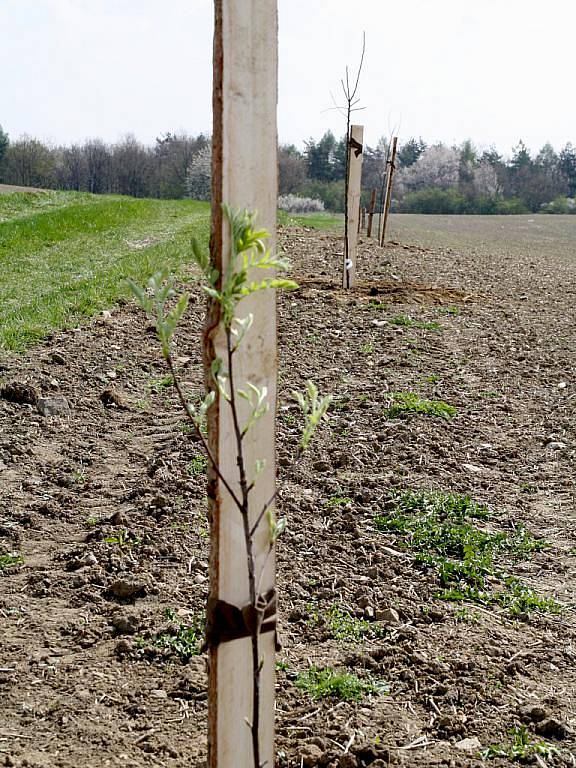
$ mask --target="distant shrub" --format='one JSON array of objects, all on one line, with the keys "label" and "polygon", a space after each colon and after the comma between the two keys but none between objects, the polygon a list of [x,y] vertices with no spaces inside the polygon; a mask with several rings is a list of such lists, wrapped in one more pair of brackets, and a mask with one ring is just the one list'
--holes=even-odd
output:
[{"label": "distant shrub", "polygon": [[[399,205],[397,210],[402,213],[435,214],[477,214],[486,215],[495,214],[506,215],[527,214],[531,212],[525,201],[516,197],[504,199],[487,195],[464,196],[455,188],[444,190],[436,188],[430,188],[407,194]],[[563,210],[546,210],[546,212],[568,212]]]},{"label": "distant shrub", "polygon": [[193,199],[207,201],[211,199],[211,164],[212,158],[211,145],[208,145],[199,151],[192,159],[189,165],[186,173],[185,184],[186,196]]},{"label": "distant shrub", "polygon": [[506,199],[498,200],[495,213],[503,215],[510,215],[527,214],[531,212],[530,209],[522,199],[514,197]]},{"label": "distant shrub", "polygon": [[328,211],[340,213],[344,211],[344,194],[345,186],[343,180],[326,182],[327,181],[309,180],[299,190],[299,194],[304,197],[321,200]]},{"label": "distant shrub", "polygon": [[454,188],[449,189],[429,188],[407,194],[399,208],[400,212],[408,213],[431,214],[459,214],[467,212],[467,200]]},{"label": "distant shrub", "polygon": [[553,214],[576,214],[576,198],[568,198],[570,197],[559,196],[550,202],[542,205],[542,212]]},{"label": "distant shrub", "polygon": [[293,194],[288,194],[278,197],[278,208],[283,211],[296,214],[321,212],[325,210],[325,206],[323,201],[318,199],[303,197]]}]

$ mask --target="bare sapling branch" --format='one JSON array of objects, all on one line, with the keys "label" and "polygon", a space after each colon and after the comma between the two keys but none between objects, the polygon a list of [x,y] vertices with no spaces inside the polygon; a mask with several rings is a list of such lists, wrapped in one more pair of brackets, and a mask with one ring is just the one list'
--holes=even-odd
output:
[{"label": "bare sapling branch", "polygon": [[334,107],[346,117],[346,157],[344,198],[345,202],[344,221],[344,287],[350,288],[350,278],[349,274],[352,264],[350,249],[349,228],[349,185],[350,157],[352,151],[362,151],[362,147],[357,147],[351,136],[351,122],[352,114],[364,108],[359,106],[360,100],[357,95],[366,51],[366,37],[363,33],[360,61],[352,83],[351,80],[348,65],[345,69],[345,76],[340,80],[345,104],[338,104],[333,96]]}]

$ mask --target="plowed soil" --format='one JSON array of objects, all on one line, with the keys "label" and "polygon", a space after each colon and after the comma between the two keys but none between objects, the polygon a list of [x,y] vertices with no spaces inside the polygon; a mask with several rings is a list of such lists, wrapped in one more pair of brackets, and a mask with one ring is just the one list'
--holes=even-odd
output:
[{"label": "plowed soil", "polygon": [[[574,460],[576,453],[574,309],[576,301],[576,261],[553,255],[504,257],[497,253],[362,242],[359,255],[360,287],[348,293],[337,286],[341,244],[335,235],[294,229],[281,234],[301,289],[279,298],[280,395],[278,427],[280,508],[290,525],[279,546],[280,633],[283,646],[278,665],[277,742],[278,766],[501,766],[514,764],[513,756],[480,756],[492,744],[509,751],[512,729],[525,726],[528,742],[546,741],[546,750],[527,759],[539,765],[576,765],[575,643],[576,525]],[[151,328],[133,305],[125,305],[81,328],[57,334],[24,356],[2,359],[1,382],[28,384],[45,397],[65,397],[71,410],[62,416],[41,416],[35,404],[0,399],[0,555],[15,553],[0,573],[0,765],[57,768],[116,766],[201,766],[205,764],[206,671],[204,655],[183,656],[170,641],[182,627],[198,626],[206,602],[208,543],[201,453],[186,428]],[[561,605],[560,613],[534,610],[516,617],[500,606],[440,600],[437,579],[394,534],[378,532],[373,519],[384,509],[391,489],[431,489],[464,493],[491,508],[494,527],[505,532],[521,524],[548,544],[528,559],[508,564],[510,574]],[[311,378],[336,399],[310,455],[284,485],[282,477],[298,432],[290,392]],[[314,700],[295,683],[309,666],[338,668],[379,683],[379,690],[357,702],[329,698]],[[178,337],[178,365],[187,387],[200,393],[202,377],[199,341],[205,303],[197,292]],[[387,415],[391,392],[412,391],[456,408],[451,420],[415,414],[396,420]],[[375,628],[357,637],[328,620],[334,608]]]}]

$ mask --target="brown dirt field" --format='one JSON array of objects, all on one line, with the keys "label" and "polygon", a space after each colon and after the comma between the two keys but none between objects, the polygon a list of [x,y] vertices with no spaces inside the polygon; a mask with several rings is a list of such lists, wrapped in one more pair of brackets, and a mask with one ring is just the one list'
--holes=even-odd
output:
[{"label": "brown dirt field", "polygon": [[40,192],[45,190],[38,188],[21,186],[13,185],[0,184],[0,194],[7,194],[21,192]]},{"label": "brown dirt field", "polygon": [[[461,740],[477,738],[482,747],[510,743],[509,729],[525,722],[531,739],[547,738],[559,751],[532,759],[534,765],[576,765],[576,659],[574,606],[576,575],[574,315],[576,262],[553,256],[504,258],[497,254],[394,245],[382,249],[363,241],[359,259],[361,286],[351,294],[337,288],[340,243],[336,236],[302,229],[283,231],[281,241],[301,282],[300,290],[279,298],[280,352],[279,452],[280,480],[297,432],[289,393],[310,377],[336,398],[329,419],[311,453],[280,492],[280,510],[290,521],[278,551],[281,605],[277,713],[277,766],[449,766],[465,768],[513,765],[511,757],[482,760],[478,745],[465,752]],[[205,765],[206,658],[195,655],[186,662],[154,640],[202,617],[207,591],[207,524],[198,447],[182,428],[183,419],[151,331],[138,310],[128,304],[84,328],[59,333],[26,355],[1,360],[0,380],[30,384],[47,395],[63,395],[71,405],[69,417],[42,417],[34,406],[0,399],[0,553],[22,551],[25,563],[0,570],[0,765],[36,768],[199,766]],[[403,549],[397,536],[375,530],[374,516],[383,511],[391,488],[435,489],[468,493],[494,510],[493,526],[508,531],[520,523],[549,542],[548,548],[508,567],[511,574],[565,606],[560,614],[534,612],[513,618],[502,607],[440,601],[436,577]],[[389,693],[369,696],[357,703],[328,699],[314,701],[294,684],[297,675],[311,664],[333,666],[385,683]],[[178,365],[190,388],[199,392],[202,378],[199,342],[204,302],[196,295],[178,341]],[[387,418],[390,391],[412,390],[457,408],[452,420],[425,417]],[[359,639],[341,638],[327,619],[335,604],[379,629]],[[102,392],[112,386],[123,396],[127,408],[102,403]],[[439,323],[440,329],[396,325],[390,321],[401,313],[420,323]],[[390,608],[398,612],[398,621],[372,620]]]}]

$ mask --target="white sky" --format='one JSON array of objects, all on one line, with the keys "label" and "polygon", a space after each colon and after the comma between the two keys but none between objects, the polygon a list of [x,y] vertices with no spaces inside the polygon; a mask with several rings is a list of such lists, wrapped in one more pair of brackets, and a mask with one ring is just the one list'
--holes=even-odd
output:
[{"label": "white sky", "polygon": [[[279,139],[301,145],[307,137],[319,138],[327,129],[343,134],[342,118],[329,108],[347,62],[353,70],[360,54],[362,31],[366,30],[367,50],[360,92],[365,111],[355,117],[366,126],[364,139],[371,145],[398,124],[400,140],[420,135],[428,141],[460,142],[469,137],[482,148],[493,143],[506,154],[521,138],[534,150],[549,140],[559,150],[568,140],[576,144],[576,100],[574,96],[576,0],[440,0],[280,0],[280,70]],[[166,131],[210,132],[212,0],[0,0],[0,123],[13,138],[24,132],[56,142],[68,143],[98,136],[110,142],[130,131],[147,144]]]}]

